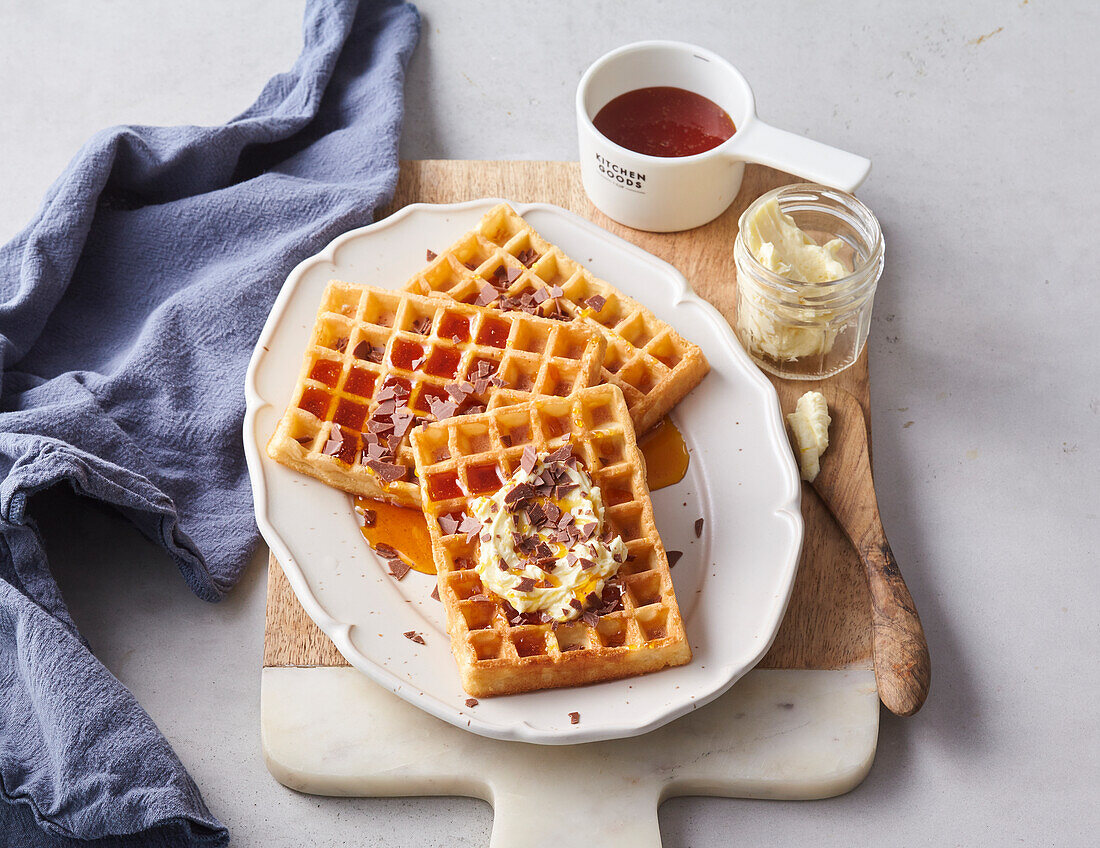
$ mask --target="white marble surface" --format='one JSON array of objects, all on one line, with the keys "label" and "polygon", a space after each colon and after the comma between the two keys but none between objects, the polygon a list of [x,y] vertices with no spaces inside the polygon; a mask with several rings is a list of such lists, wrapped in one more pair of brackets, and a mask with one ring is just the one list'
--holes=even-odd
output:
[{"label": "white marble surface", "polygon": [[[876,468],[885,523],[928,630],[934,666],[933,692],[925,709],[911,720],[883,716],[877,760],[865,782],[846,797],[816,803],[683,798],[663,804],[659,817],[666,847],[722,845],[829,845],[1092,845],[1100,818],[1092,793],[1100,778],[1095,738],[1100,485],[1097,481],[1100,393],[1094,239],[1098,228],[1095,163],[1100,83],[1093,60],[1100,10],[1090,2],[884,4],[559,2],[517,16],[514,3],[422,1],[426,28],[409,77],[405,157],[573,158],[572,90],[583,67],[612,46],[648,36],[688,39],[727,55],[748,76],[766,120],[872,157],[876,168],[859,194],[881,217],[889,247],[871,338]],[[492,822],[488,804],[466,799],[327,799],[294,794],[271,779],[260,757],[258,712],[264,597],[261,558],[229,600],[213,607],[192,598],[168,559],[112,515],[54,510],[45,519],[53,562],[76,617],[104,662],[133,689],[175,746],[238,845],[485,846]],[[59,2],[0,3],[0,239],[8,239],[34,211],[43,192],[87,135],[112,122],[220,122],[244,108],[271,74],[290,66],[299,46],[300,0]]]},{"label": "white marble surface", "polygon": [[[261,728],[265,759],[272,774],[284,785],[312,794],[366,796],[458,794],[486,799],[494,806],[490,848],[555,848],[576,841],[578,821],[592,822],[589,840],[606,847],[662,848],[657,812],[661,800],[684,795],[820,799],[848,791],[863,779],[871,765],[877,741],[879,701],[872,669],[832,670],[756,669],[723,697],[642,738],[554,747],[476,738],[398,699],[351,668],[264,668],[262,676]],[[568,814],[545,817],[551,807]]]}]

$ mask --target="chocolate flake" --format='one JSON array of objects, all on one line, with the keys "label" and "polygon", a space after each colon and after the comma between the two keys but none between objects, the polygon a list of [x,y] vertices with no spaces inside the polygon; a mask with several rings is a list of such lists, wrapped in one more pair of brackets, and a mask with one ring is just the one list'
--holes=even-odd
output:
[{"label": "chocolate flake", "polygon": [[701,536],[701,532],[704,525],[704,518],[697,518],[694,524],[694,532],[697,539]]},{"label": "chocolate flake", "polygon": [[482,527],[480,521],[470,515],[464,515],[458,528],[459,531],[467,535],[467,542],[472,541],[481,531]]},{"label": "chocolate flake", "polygon": [[539,259],[539,255],[533,248],[527,248],[518,254],[517,258],[522,264],[528,268],[530,268],[532,264]]},{"label": "chocolate flake", "polygon": [[526,576],[521,578],[516,587],[517,590],[523,592],[530,592],[535,586],[535,580],[530,577]]},{"label": "chocolate flake", "polygon": [[329,438],[324,445],[321,452],[325,455],[332,456],[336,456],[340,451],[343,445],[344,440],[341,428],[339,424],[333,423]]},{"label": "chocolate flake", "polygon": [[371,527],[375,526],[377,514],[374,510],[363,508],[355,511],[362,527]]},{"label": "chocolate flake", "polygon": [[438,255],[432,249],[426,249],[426,261],[430,262],[435,260]]},{"label": "chocolate flake", "polygon": [[346,349],[347,344],[349,340],[347,337],[341,337],[336,339],[333,343],[332,347],[339,352],[343,353]]},{"label": "chocolate flake", "polygon": [[675,565],[683,555],[683,552],[678,550],[670,550],[666,552],[670,570]]},{"label": "chocolate flake", "polygon": [[415,631],[407,631],[403,633],[404,637],[420,645],[424,645],[425,643],[424,637]]},{"label": "chocolate flake", "polygon": [[377,460],[369,460],[365,465],[376,473],[386,485],[387,484],[403,480],[408,475],[408,468],[404,465],[389,463]]},{"label": "chocolate flake", "polygon": [[458,529],[460,522],[451,515],[447,514],[439,517],[438,522],[444,535],[453,535]]},{"label": "chocolate flake", "polygon": [[354,354],[358,359],[375,363],[381,363],[383,358],[384,351],[384,347],[375,347],[370,341],[364,340],[358,343],[355,348]]},{"label": "chocolate flake", "polygon": [[571,445],[567,443],[562,445],[550,454],[548,456],[546,460],[547,463],[563,462],[573,456],[573,450]]},{"label": "chocolate flake", "polygon": [[398,559],[391,559],[389,562],[389,572],[396,580],[400,581],[412,570],[410,566],[402,560]]},{"label": "chocolate flake", "polygon": [[595,312],[600,312],[606,303],[606,298],[600,295],[594,295],[585,300],[585,305],[592,309]]},{"label": "chocolate flake", "polygon": [[440,598],[438,590],[438,585],[435,585],[430,595],[430,598],[436,601],[440,601]]},{"label": "chocolate flake", "polygon": [[591,627],[596,627],[599,621],[599,616],[594,612],[589,610],[582,613],[582,620]]},{"label": "chocolate flake", "polygon": [[580,712],[574,711],[569,713],[570,722],[573,725],[579,724],[580,718]]},{"label": "chocolate flake", "polygon": [[429,316],[423,316],[415,321],[412,326],[412,331],[418,334],[423,335],[427,334],[430,330],[432,322],[432,318]]},{"label": "chocolate flake", "polygon": [[478,699],[473,698],[469,698],[465,700],[465,705],[469,708],[476,707],[479,703]]},{"label": "chocolate flake", "polygon": [[477,298],[474,303],[474,305],[483,307],[488,305],[499,298],[499,292],[491,285],[486,283],[480,290]]}]

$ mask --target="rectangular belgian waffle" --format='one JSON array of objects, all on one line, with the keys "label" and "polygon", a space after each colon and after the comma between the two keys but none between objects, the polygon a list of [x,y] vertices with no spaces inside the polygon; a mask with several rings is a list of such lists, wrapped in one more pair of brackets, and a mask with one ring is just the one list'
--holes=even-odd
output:
[{"label": "rectangular belgian waffle", "polygon": [[443,294],[461,302],[495,307],[508,311],[528,309],[594,328],[608,340],[601,380],[617,386],[624,392],[636,432],[643,433],[653,426],[683,398],[708,372],[709,366],[700,348],[682,338],[669,326],[636,301],[595,276],[544,239],[507,204],[500,204],[487,213],[476,229],[464,235],[405,284],[408,290],[423,294]]},{"label": "rectangular belgian waffle", "polygon": [[[407,433],[420,423],[445,415],[460,415],[481,410],[498,387],[517,392],[562,396],[597,382],[605,344],[598,334],[582,327],[521,313],[507,313],[410,293],[331,281],[326,288],[291,401],[267,447],[270,456],[281,463],[351,493],[419,508],[421,500]],[[384,441],[387,453],[382,457],[371,441]]]},{"label": "rectangular belgian waffle", "polygon": [[[412,433],[412,445],[437,569],[438,593],[446,611],[447,625],[465,691],[477,697],[580,684],[626,677],[688,662],[692,658],[675,596],[666,554],[657,531],[641,458],[625,399],[618,387],[602,385],[561,398],[539,397],[517,404],[423,426]],[[622,588],[621,609],[600,615],[594,622],[581,619],[555,626],[544,623],[509,623],[509,615],[497,597],[486,592],[474,567],[479,540],[461,532],[445,533],[444,528],[460,521],[473,497],[496,492],[519,466],[525,446],[532,445],[539,454],[548,453],[568,442],[580,463],[601,490],[607,521],[626,543],[628,558],[618,570]]]}]

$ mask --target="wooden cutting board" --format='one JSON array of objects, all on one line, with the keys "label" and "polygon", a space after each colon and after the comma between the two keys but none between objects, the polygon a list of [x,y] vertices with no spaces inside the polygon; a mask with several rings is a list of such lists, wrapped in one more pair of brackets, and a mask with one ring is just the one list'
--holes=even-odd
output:
[{"label": "wooden cutting board", "polygon": [[[598,758],[603,771],[621,770],[631,789],[613,805],[622,814],[599,814],[610,833],[631,831],[631,846],[660,845],[655,810],[661,799],[680,794],[803,798],[838,794],[857,784],[870,766],[877,738],[878,704],[872,668],[870,601],[860,560],[812,488],[803,486],[802,509],[806,527],[802,558],[789,608],[774,644],[758,668],[718,701],[646,737],[646,747],[627,740],[554,749],[478,738],[420,712],[355,672],[302,610],[275,558],[270,559],[262,695],[263,744],[268,765],[280,781],[296,789],[323,794],[461,794],[487,798],[495,807],[493,845],[532,844],[523,817],[546,801],[546,780],[531,781],[531,762],[542,759],[542,779],[560,767],[565,777],[581,758]],[[732,252],[740,213],[761,193],[796,179],[761,166],[747,166],[739,197],[723,216],[704,227],[683,233],[651,234],[620,226],[595,209],[584,194],[575,162],[412,161],[403,163],[394,202],[378,219],[412,202],[445,203],[488,197],[555,204],[573,211],[669,262],[683,273],[694,289],[733,321],[735,275]],[[859,399],[870,423],[866,352],[852,368],[822,383],[772,379],[786,413],[804,391],[845,389]],[[584,803],[584,781],[562,779],[557,793],[574,792],[573,803]],[[505,786],[500,782],[513,758],[518,767]],[[701,752],[721,754],[706,766],[699,759]],[[571,836],[544,834],[548,846]],[[574,752],[566,765],[557,759],[563,750]],[[528,799],[522,790],[526,774],[532,791]]]}]

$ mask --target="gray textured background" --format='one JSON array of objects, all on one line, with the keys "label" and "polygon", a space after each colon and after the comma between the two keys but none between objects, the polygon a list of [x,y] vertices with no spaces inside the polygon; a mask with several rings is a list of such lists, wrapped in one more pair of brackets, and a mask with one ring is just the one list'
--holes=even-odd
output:
[{"label": "gray textured background", "polygon": [[[566,2],[535,4],[421,1],[425,30],[409,73],[403,157],[574,159],[573,89],[584,67],[606,50],[630,41],[661,36],[696,42],[729,57],[752,82],[763,119],[872,157],[875,170],[859,194],[881,217],[889,249],[870,342],[878,488],[886,526],[927,626],[935,683],[926,709],[912,720],[883,716],[878,758],[867,780],[847,797],[810,804],[679,798],[660,809],[665,845],[1093,845],[1098,827],[1097,648],[1100,404],[1096,154],[1100,84],[1094,61],[1100,6],[1085,2],[882,3]],[[192,771],[210,805],[242,846],[484,846],[492,824],[489,805],[466,799],[335,800],[300,796],[279,786],[264,770],[257,740],[264,593],[261,557],[229,600],[214,607],[192,598],[168,559],[109,513],[73,521],[52,495],[56,509],[46,520],[52,559],[76,618],[102,660],[134,690]],[[113,123],[219,123],[245,108],[269,76],[290,66],[300,45],[301,0],[2,3],[0,7],[0,241],[11,237],[33,213],[44,191],[89,133]]]}]

